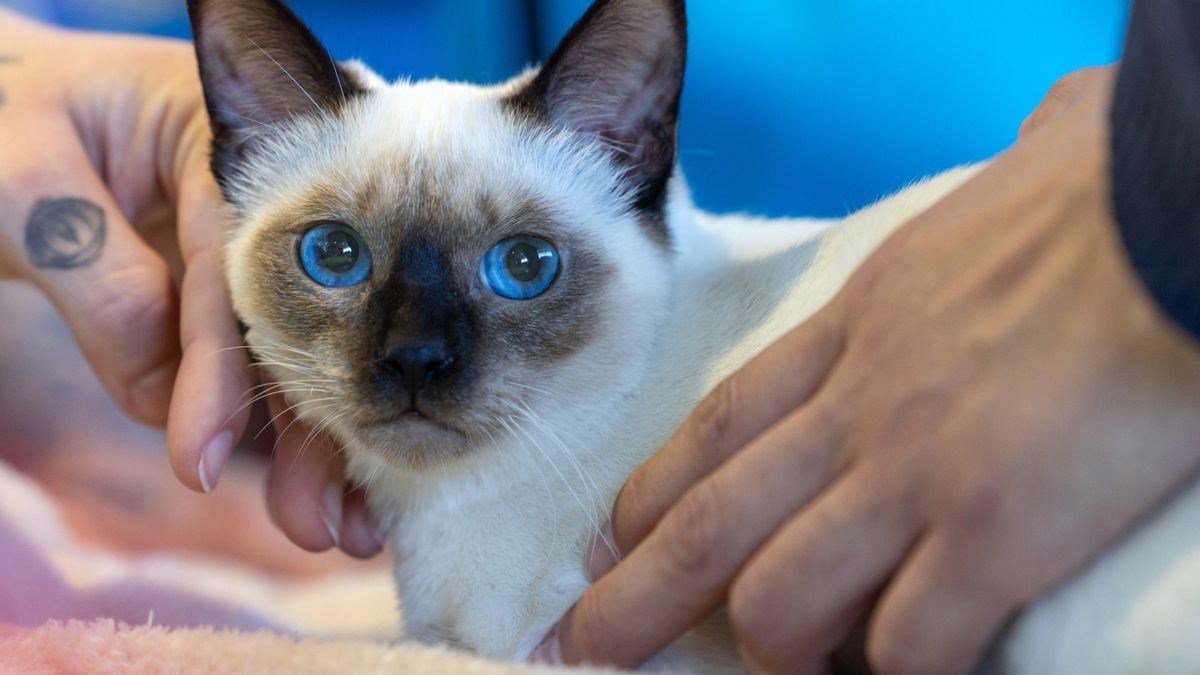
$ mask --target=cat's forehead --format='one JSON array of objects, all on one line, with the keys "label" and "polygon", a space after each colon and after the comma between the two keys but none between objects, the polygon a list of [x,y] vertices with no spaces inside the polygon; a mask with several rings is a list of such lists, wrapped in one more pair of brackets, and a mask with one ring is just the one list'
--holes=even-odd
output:
[{"label": "cat's forehead", "polygon": [[440,241],[447,244],[479,244],[526,232],[535,232],[548,235],[563,232],[562,222],[570,222],[568,217],[535,193],[511,190],[493,190],[482,186],[468,194],[449,185],[454,181],[441,181],[418,168],[410,172],[399,172],[380,169],[348,180],[344,177],[314,183],[306,187],[295,200],[282,200],[262,224],[268,229],[297,231],[319,221],[341,222],[354,226],[379,242],[397,246],[414,239]]},{"label": "cat's forehead", "polygon": [[260,161],[252,160],[254,184],[243,183],[247,205],[272,210],[271,220],[346,218],[350,213],[368,221],[458,228],[493,227],[498,223],[568,221],[586,229],[589,222],[610,223],[628,214],[613,197],[619,192],[618,173],[591,148],[581,145],[575,136],[528,121],[503,102],[512,85],[482,87],[436,81],[398,84],[374,90],[330,116],[300,119],[274,142],[265,142]]}]

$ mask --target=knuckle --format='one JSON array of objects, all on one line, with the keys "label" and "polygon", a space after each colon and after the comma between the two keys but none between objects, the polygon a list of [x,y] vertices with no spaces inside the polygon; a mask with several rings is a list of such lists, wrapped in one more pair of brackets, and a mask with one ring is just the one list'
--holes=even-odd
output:
[{"label": "knuckle", "polygon": [[1005,510],[1006,496],[1004,488],[998,483],[977,479],[968,479],[963,483],[963,487],[948,515],[950,523],[955,531],[984,531],[996,525],[1003,517]]},{"label": "knuckle", "polygon": [[[961,595],[977,606],[987,608],[988,613],[994,611],[1004,613],[1016,612],[1022,604],[1034,597],[1041,586],[1030,582],[1037,576],[1019,560],[1014,561],[1006,559],[1002,551],[993,551],[990,558],[998,562],[993,565],[975,569],[964,569],[957,572],[962,579],[960,583],[963,588]],[[971,545],[964,543],[955,548],[964,549]]]},{"label": "knuckle", "polygon": [[142,264],[117,270],[105,276],[99,285],[95,316],[104,328],[114,333],[142,334],[148,330],[159,331],[169,320],[175,307],[175,292],[174,285],[165,266]]},{"label": "knuckle", "polygon": [[614,503],[610,517],[610,525],[615,545],[621,553],[627,553],[644,539],[653,523],[648,516],[653,512],[647,496],[656,494],[643,472],[639,471],[633,474],[621,488]]},{"label": "knuckle", "polygon": [[1103,71],[1103,67],[1086,67],[1070,72],[1058,79],[1053,87],[1059,89],[1061,93],[1069,96],[1074,95],[1095,79]]},{"label": "knuckle", "polygon": [[[811,419],[820,420],[825,429],[830,430],[834,436],[839,436],[850,427],[852,418],[847,412],[849,408],[845,401],[852,398],[845,389],[850,385],[842,384],[838,386],[830,386],[819,396],[812,399],[805,404]],[[811,432],[812,428],[805,428]]]},{"label": "knuckle", "polygon": [[560,628],[559,636],[562,643],[562,650],[571,654],[573,659],[587,661],[596,660],[614,652],[614,638],[618,639],[628,622],[615,621],[605,610],[601,603],[588,602],[589,596],[585,596],[570,612],[568,623]]},{"label": "knuckle", "polygon": [[702,402],[695,411],[692,418],[691,448],[700,462],[705,465],[714,465],[722,461],[735,440],[734,432],[735,411],[737,407],[739,383],[735,378],[729,378],[716,387]]},{"label": "knuckle", "polygon": [[1091,73],[1086,70],[1078,70],[1067,74],[1055,81],[1048,91],[1043,102],[1059,104],[1068,103],[1075,99],[1091,77]]},{"label": "knuckle", "polygon": [[1018,133],[1023,136],[1042,126],[1071,104],[1085,84],[1090,74],[1083,71],[1077,71],[1068,74],[1056,81],[1047,92],[1038,106],[1022,123]]},{"label": "knuckle", "polygon": [[670,512],[662,527],[664,557],[672,573],[682,578],[706,578],[712,574],[720,561],[719,553],[725,532],[722,498],[712,481],[702,481],[687,492]]},{"label": "knuckle", "polygon": [[1024,137],[1028,135],[1043,124],[1045,120],[1045,113],[1044,106],[1040,106],[1026,117],[1020,125],[1018,131],[1018,137]]},{"label": "knuckle", "polygon": [[783,627],[787,623],[777,607],[778,594],[769,583],[765,583],[744,575],[736,581],[730,591],[728,602],[729,621],[740,646],[750,654],[757,663],[767,665],[781,661],[783,649],[786,645],[798,646],[794,636],[785,635]]},{"label": "knuckle", "polygon": [[1048,91],[1045,97],[1045,101],[1050,102],[1061,102],[1069,100],[1076,89],[1078,81],[1078,77],[1076,73],[1071,73],[1057,80]]},{"label": "knuckle", "polygon": [[937,636],[935,624],[924,620],[930,617],[916,616],[878,629],[869,636],[866,648],[866,659],[872,672],[882,675],[937,675],[964,672],[963,664],[958,663],[957,656],[946,651],[953,650],[954,646],[944,644]]},{"label": "knuckle", "polygon": [[887,634],[870,640],[867,646],[867,659],[873,672],[883,675],[916,675],[921,671],[913,656],[916,652],[916,647],[914,643],[903,642]]},{"label": "knuckle", "polygon": [[128,392],[136,394],[146,377],[150,377],[169,360],[178,349],[178,342],[174,334],[176,323],[174,319],[176,303],[173,283],[166,270],[148,264],[116,271],[108,275],[97,285],[94,318],[100,330],[125,348],[117,352],[120,384]]},{"label": "knuckle", "polygon": [[927,624],[922,622],[923,616],[907,614],[889,616],[868,633],[865,656],[873,672],[883,675],[931,675],[935,670],[935,660],[930,658],[932,646],[924,633]]}]

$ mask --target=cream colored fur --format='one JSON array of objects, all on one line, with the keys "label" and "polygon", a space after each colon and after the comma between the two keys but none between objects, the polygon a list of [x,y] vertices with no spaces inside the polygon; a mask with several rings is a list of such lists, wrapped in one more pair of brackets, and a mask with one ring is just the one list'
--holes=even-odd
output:
[{"label": "cream colored fur", "polygon": [[[345,443],[351,478],[367,485],[372,506],[390,525],[400,600],[410,636],[429,642],[446,641],[498,659],[523,659],[587,586],[583,553],[626,477],[662,443],[690,410],[716,383],[826,303],[885,236],[969,177],[974,169],[959,169],[936,177],[843,220],[768,220],[706,214],[695,210],[681,176],[670,187],[668,214],[673,250],[669,256],[651,245],[637,225],[601,147],[514,120],[498,102],[520,82],[489,89],[435,81],[386,86],[372,78],[376,90],[335,117],[300,118],[263,142],[264,148],[234,187],[244,218],[227,251],[235,305],[251,326],[250,344],[267,345],[278,340],[256,303],[257,270],[248,232],[332,176],[350,189],[386,168],[420,162],[447,200],[534,195],[561,221],[573,223],[597,248],[621,257],[617,275],[606,290],[606,313],[594,339],[558,369],[533,381],[541,391],[518,391],[509,433],[453,462],[419,471],[386,464],[349,429],[334,422],[330,431]],[[1195,489],[1076,580],[1033,607],[1016,625],[1000,654],[1012,673],[1200,673],[1200,494]],[[729,641],[708,637],[675,651],[655,665],[714,671],[737,669]],[[316,425],[328,419],[294,393],[302,417]],[[383,171],[394,178],[383,189],[404,192],[409,171]],[[296,374],[277,368],[272,374],[284,383]]]}]

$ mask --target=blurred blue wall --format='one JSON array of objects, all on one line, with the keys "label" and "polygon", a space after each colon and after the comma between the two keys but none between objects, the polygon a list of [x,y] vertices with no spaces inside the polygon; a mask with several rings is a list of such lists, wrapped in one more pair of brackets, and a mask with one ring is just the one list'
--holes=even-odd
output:
[{"label": "blurred blue wall", "polygon": [[[1019,124],[1057,77],[1075,68],[1111,62],[1118,56],[1129,0],[749,0],[690,0],[691,50],[681,134],[681,159],[700,204],[709,209],[797,215],[837,215],[864,205],[915,178],[960,163],[986,158],[1012,142]],[[490,82],[501,80],[543,57],[587,5],[589,0],[292,0],[291,4],[339,58],[361,57],[387,77],[441,77]],[[187,36],[182,0],[0,0],[0,5],[13,6],[63,24]]]}]

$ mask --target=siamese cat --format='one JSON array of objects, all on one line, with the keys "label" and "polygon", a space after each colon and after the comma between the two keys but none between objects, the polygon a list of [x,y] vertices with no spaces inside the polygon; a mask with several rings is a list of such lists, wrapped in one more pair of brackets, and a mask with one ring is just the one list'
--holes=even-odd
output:
[{"label": "siamese cat", "polygon": [[[343,445],[350,478],[366,487],[371,507],[390,527],[399,597],[410,638],[447,644],[499,659],[524,659],[586,588],[584,552],[628,475],[653,453],[713,386],[826,303],[881,240],[972,175],[972,167],[949,171],[842,220],[765,220],[699,212],[676,165],[676,127],[685,66],[686,24],[683,0],[596,0],[543,66],[494,87],[435,81],[386,83],[359,62],[336,63],[298,19],[277,0],[189,0],[189,7],[213,133],[212,169],[238,220],[225,251],[229,285],[250,346],[258,352],[301,419]],[[1200,673],[1200,495],[1194,490],[1073,581],[1023,613],[995,653],[999,670],[1015,673]],[[736,648],[718,621],[663,654],[656,665],[702,672],[739,671]]]}]

